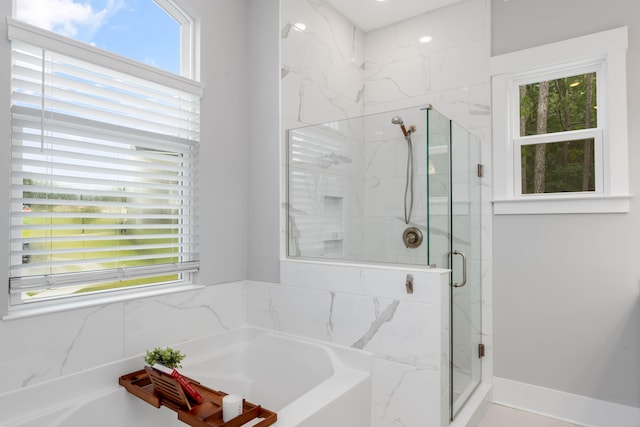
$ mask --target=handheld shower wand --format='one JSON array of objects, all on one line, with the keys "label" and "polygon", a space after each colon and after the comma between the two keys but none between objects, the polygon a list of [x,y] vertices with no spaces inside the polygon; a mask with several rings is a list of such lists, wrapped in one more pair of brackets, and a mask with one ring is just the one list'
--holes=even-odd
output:
[{"label": "handheld shower wand", "polygon": [[394,116],[392,119],[392,123],[400,126],[401,130],[402,131],[405,138],[408,138],[410,134],[404,125],[402,118],[398,116]]},{"label": "handheld shower wand", "polygon": [[416,127],[412,124],[407,131],[401,116],[394,116],[391,120],[393,124],[399,125],[408,145],[406,173],[406,180],[404,200],[404,220],[406,224],[410,223],[413,206],[413,154],[411,134],[416,131]]}]

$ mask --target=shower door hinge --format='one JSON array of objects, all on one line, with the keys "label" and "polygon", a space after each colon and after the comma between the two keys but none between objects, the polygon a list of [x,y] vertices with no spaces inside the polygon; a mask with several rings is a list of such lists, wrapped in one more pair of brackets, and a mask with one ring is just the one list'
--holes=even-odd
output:
[{"label": "shower door hinge", "polygon": [[483,358],[485,355],[485,348],[484,344],[480,343],[479,345],[478,343],[478,358]]},{"label": "shower door hinge", "polygon": [[477,176],[481,178],[484,177],[484,165],[482,164],[478,164],[477,167]]}]

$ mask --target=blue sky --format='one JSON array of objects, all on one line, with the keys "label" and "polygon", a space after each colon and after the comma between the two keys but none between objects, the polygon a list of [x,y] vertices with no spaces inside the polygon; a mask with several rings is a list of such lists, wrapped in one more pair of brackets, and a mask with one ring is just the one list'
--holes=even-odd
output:
[{"label": "blue sky", "polygon": [[177,23],[152,0],[17,0],[18,8],[17,18],[32,24],[160,68],[179,74],[180,30]]}]

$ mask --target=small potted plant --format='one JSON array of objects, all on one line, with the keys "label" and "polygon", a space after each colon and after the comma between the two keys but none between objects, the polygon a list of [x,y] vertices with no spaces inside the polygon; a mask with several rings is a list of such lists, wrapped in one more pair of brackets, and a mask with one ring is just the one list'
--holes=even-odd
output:
[{"label": "small potted plant", "polygon": [[181,363],[185,356],[179,350],[175,350],[169,347],[162,349],[158,347],[151,351],[147,351],[144,359],[146,363],[152,367],[157,364],[163,365],[169,368],[174,369],[182,367]]},{"label": "small potted plant", "polygon": [[178,350],[175,350],[169,347],[162,349],[157,347],[152,351],[147,351],[144,358],[144,361],[153,368],[176,379],[187,395],[197,403],[202,404],[204,400],[203,396],[194,389],[187,379],[182,376],[177,370],[177,368],[182,368],[181,362],[186,356]]}]

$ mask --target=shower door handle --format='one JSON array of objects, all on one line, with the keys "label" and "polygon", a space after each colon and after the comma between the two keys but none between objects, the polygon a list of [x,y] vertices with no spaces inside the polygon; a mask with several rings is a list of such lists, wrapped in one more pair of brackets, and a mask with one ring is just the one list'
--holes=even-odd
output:
[{"label": "shower door handle", "polygon": [[467,281],[467,260],[465,255],[462,251],[455,250],[449,254],[449,267],[452,271],[452,278],[453,276],[453,259],[452,259],[454,255],[458,255],[462,257],[463,268],[462,271],[462,283],[452,283],[453,287],[457,288],[465,286]]}]

